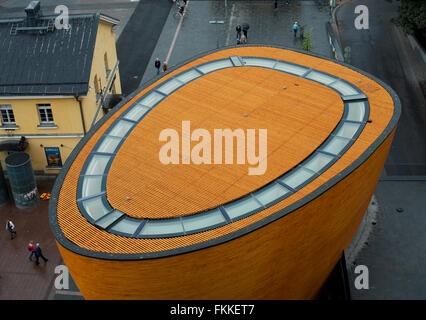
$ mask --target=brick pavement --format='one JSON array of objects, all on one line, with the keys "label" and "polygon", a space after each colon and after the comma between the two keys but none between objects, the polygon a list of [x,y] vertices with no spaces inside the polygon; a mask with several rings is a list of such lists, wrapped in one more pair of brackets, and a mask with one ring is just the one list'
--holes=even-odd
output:
[{"label": "brick pavement", "polygon": [[[49,226],[48,219],[48,209],[49,201],[41,201],[33,208],[24,210],[16,208],[12,199],[8,204],[0,208],[0,258],[0,300],[9,299],[32,299],[39,300],[48,298],[55,278],[54,269],[61,262],[61,258]],[[50,260],[45,264],[41,258],[40,266],[36,266],[34,261],[30,262],[28,258],[29,254],[27,246],[31,239],[35,243],[39,242],[44,256]],[[51,178],[42,178],[37,181],[38,189],[40,193],[50,191],[55,181]],[[17,233],[16,237],[11,241],[9,232],[4,228],[8,217],[14,222]]]}]

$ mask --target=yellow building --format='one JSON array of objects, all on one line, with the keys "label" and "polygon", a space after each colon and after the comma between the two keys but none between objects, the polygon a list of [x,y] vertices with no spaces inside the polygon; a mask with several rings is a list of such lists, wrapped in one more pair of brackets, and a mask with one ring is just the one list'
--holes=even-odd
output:
[{"label": "yellow building", "polygon": [[21,150],[18,143],[24,136],[27,143],[25,151],[31,155],[33,168],[36,174],[58,173],[66,159],[79,141],[86,134],[93,124],[105,114],[107,107],[106,102],[111,95],[121,94],[121,89],[113,27],[118,24],[118,20],[99,13],[91,14],[69,15],[68,26],[56,24],[57,16],[42,16],[39,1],[32,1],[25,10],[26,16],[22,18],[0,20],[0,111],[1,115],[0,134],[0,160],[4,160],[10,152]]}]

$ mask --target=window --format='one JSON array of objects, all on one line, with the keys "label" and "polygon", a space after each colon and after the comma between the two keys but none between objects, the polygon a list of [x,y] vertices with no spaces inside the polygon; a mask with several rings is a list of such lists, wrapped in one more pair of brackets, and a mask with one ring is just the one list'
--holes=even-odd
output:
[{"label": "window", "polygon": [[12,107],[11,105],[0,105],[1,118],[3,126],[4,125],[8,125],[15,124],[15,120],[13,112]]},{"label": "window", "polygon": [[40,120],[40,124],[52,124],[54,123],[53,116],[50,104],[38,104],[37,107],[39,115]]}]

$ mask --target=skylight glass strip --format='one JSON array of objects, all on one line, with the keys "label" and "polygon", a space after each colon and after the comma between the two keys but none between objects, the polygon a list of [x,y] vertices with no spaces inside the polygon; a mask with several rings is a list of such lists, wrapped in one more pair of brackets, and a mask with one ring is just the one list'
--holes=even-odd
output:
[{"label": "skylight glass strip", "polygon": [[338,81],[331,83],[329,86],[335,89],[343,95],[354,95],[359,93],[357,90],[347,83],[341,80],[338,80]]},{"label": "skylight glass strip", "polygon": [[131,218],[126,216],[126,217],[121,220],[112,226],[110,230],[111,230],[129,235],[133,235],[136,230],[142,222],[143,220]]},{"label": "skylight glass strip", "polygon": [[276,63],[276,61],[274,60],[262,58],[249,57],[246,57],[242,58],[245,63],[246,66],[254,66],[268,68],[273,68]]},{"label": "skylight glass strip", "polygon": [[337,130],[336,136],[344,137],[345,138],[352,139],[355,135],[359,128],[360,128],[361,124],[357,123],[351,123],[345,122],[347,123],[343,123],[343,124],[338,131]]},{"label": "skylight glass strip", "polygon": [[226,223],[226,221],[220,210],[217,207],[216,209],[210,210],[206,212],[189,216],[182,217],[182,221],[184,228],[186,232],[191,232],[219,225]]},{"label": "skylight glass strip", "polygon": [[289,190],[283,186],[277,183],[273,183],[253,193],[254,196],[263,206],[267,206],[272,203],[276,201],[286,195],[290,193],[290,190]]},{"label": "skylight glass strip", "polygon": [[275,64],[275,69],[300,76],[301,76],[306,73],[309,69],[301,66],[297,66],[289,63],[281,62],[279,62]]},{"label": "skylight glass strip", "polygon": [[223,206],[226,212],[231,219],[234,219],[245,215],[253,212],[261,208],[261,206],[253,197],[249,196],[248,196],[241,199],[227,204]]},{"label": "skylight glass strip", "polygon": [[102,188],[102,176],[84,176],[86,177],[82,177],[83,181],[82,185],[82,189],[81,198],[85,198],[89,196],[101,193],[103,191]]},{"label": "skylight glass strip", "polygon": [[303,167],[310,170],[315,172],[318,173],[321,171],[333,161],[335,160],[335,157],[326,154],[320,153],[316,153],[301,165],[303,166]]},{"label": "skylight glass strip", "polygon": [[171,93],[179,88],[185,84],[177,79],[171,78],[159,87],[157,90],[167,95],[171,94]]},{"label": "skylight glass strip", "polygon": [[96,152],[109,153],[114,153],[117,147],[120,143],[122,140],[122,139],[117,137],[105,135],[101,143],[95,150]]},{"label": "skylight glass strip", "polygon": [[310,171],[299,166],[294,169],[283,177],[278,179],[281,181],[285,184],[289,186],[293,189],[296,189],[303,184],[309,180],[315,175],[314,172]]},{"label": "skylight glass strip", "polygon": [[346,138],[335,136],[331,136],[331,139],[329,138],[322,148],[319,150],[327,152],[332,154],[339,155],[351,141],[351,140]]},{"label": "skylight glass strip", "polygon": [[202,76],[202,74],[194,69],[190,69],[190,70],[184,72],[176,76],[175,78],[184,83],[187,83],[197,78]]},{"label": "skylight glass strip", "polygon": [[111,225],[123,216],[124,214],[123,212],[116,210],[113,211],[99,219],[95,222],[95,225],[104,229],[108,228]]},{"label": "skylight glass strip", "polygon": [[220,60],[212,62],[207,63],[197,67],[197,69],[204,73],[205,74],[218,70],[226,68],[233,67],[233,66],[232,62],[228,59],[223,59],[225,60]]},{"label": "skylight glass strip", "polygon": [[145,114],[151,110],[150,108],[141,104],[140,104],[133,106],[123,117],[123,118],[138,122]]},{"label": "skylight glass strip", "polygon": [[112,129],[108,134],[114,136],[121,137],[121,138],[125,136],[130,130],[134,125],[133,123],[127,121],[119,120],[114,123]]},{"label": "skylight glass strip", "polygon": [[323,84],[328,85],[333,82],[336,81],[336,78],[326,75],[323,73],[312,70],[311,72],[307,74],[305,78],[316,81]]},{"label": "skylight glass strip", "polygon": [[87,175],[102,175],[105,173],[105,169],[108,163],[108,162],[111,158],[111,156],[101,155],[92,155],[90,159],[86,170],[84,174]]},{"label": "skylight glass strip", "polygon": [[104,204],[103,200],[103,196],[99,196],[99,197],[88,199],[81,202],[83,207],[85,210],[86,214],[94,220],[97,220],[104,216],[112,210]]},{"label": "skylight glass strip", "polygon": [[365,102],[349,102],[351,103],[347,103],[347,111],[346,120],[355,121],[361,122],[364,121],[364,118],[366,110],[365,106]]},{"label": "skylight glass strip", "polygon": [[184,232],[181,219],[179,218],[172,218],[170,219],[148,220],[145,225],[142,229],[140,233],[141,236],[164,236],[182,233]]}]

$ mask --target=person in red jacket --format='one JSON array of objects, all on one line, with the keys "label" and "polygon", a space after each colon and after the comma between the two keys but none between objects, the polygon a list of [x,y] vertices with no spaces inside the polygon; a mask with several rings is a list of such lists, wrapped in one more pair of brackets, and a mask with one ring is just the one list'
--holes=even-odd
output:
[{"label": "person in red jacket", "polygon": [[28,249],[30,252],[29,260],[32,261],[32,257],[35,253],[35,247],[33,243],[33,241],[30,241],[28,245]]}]

